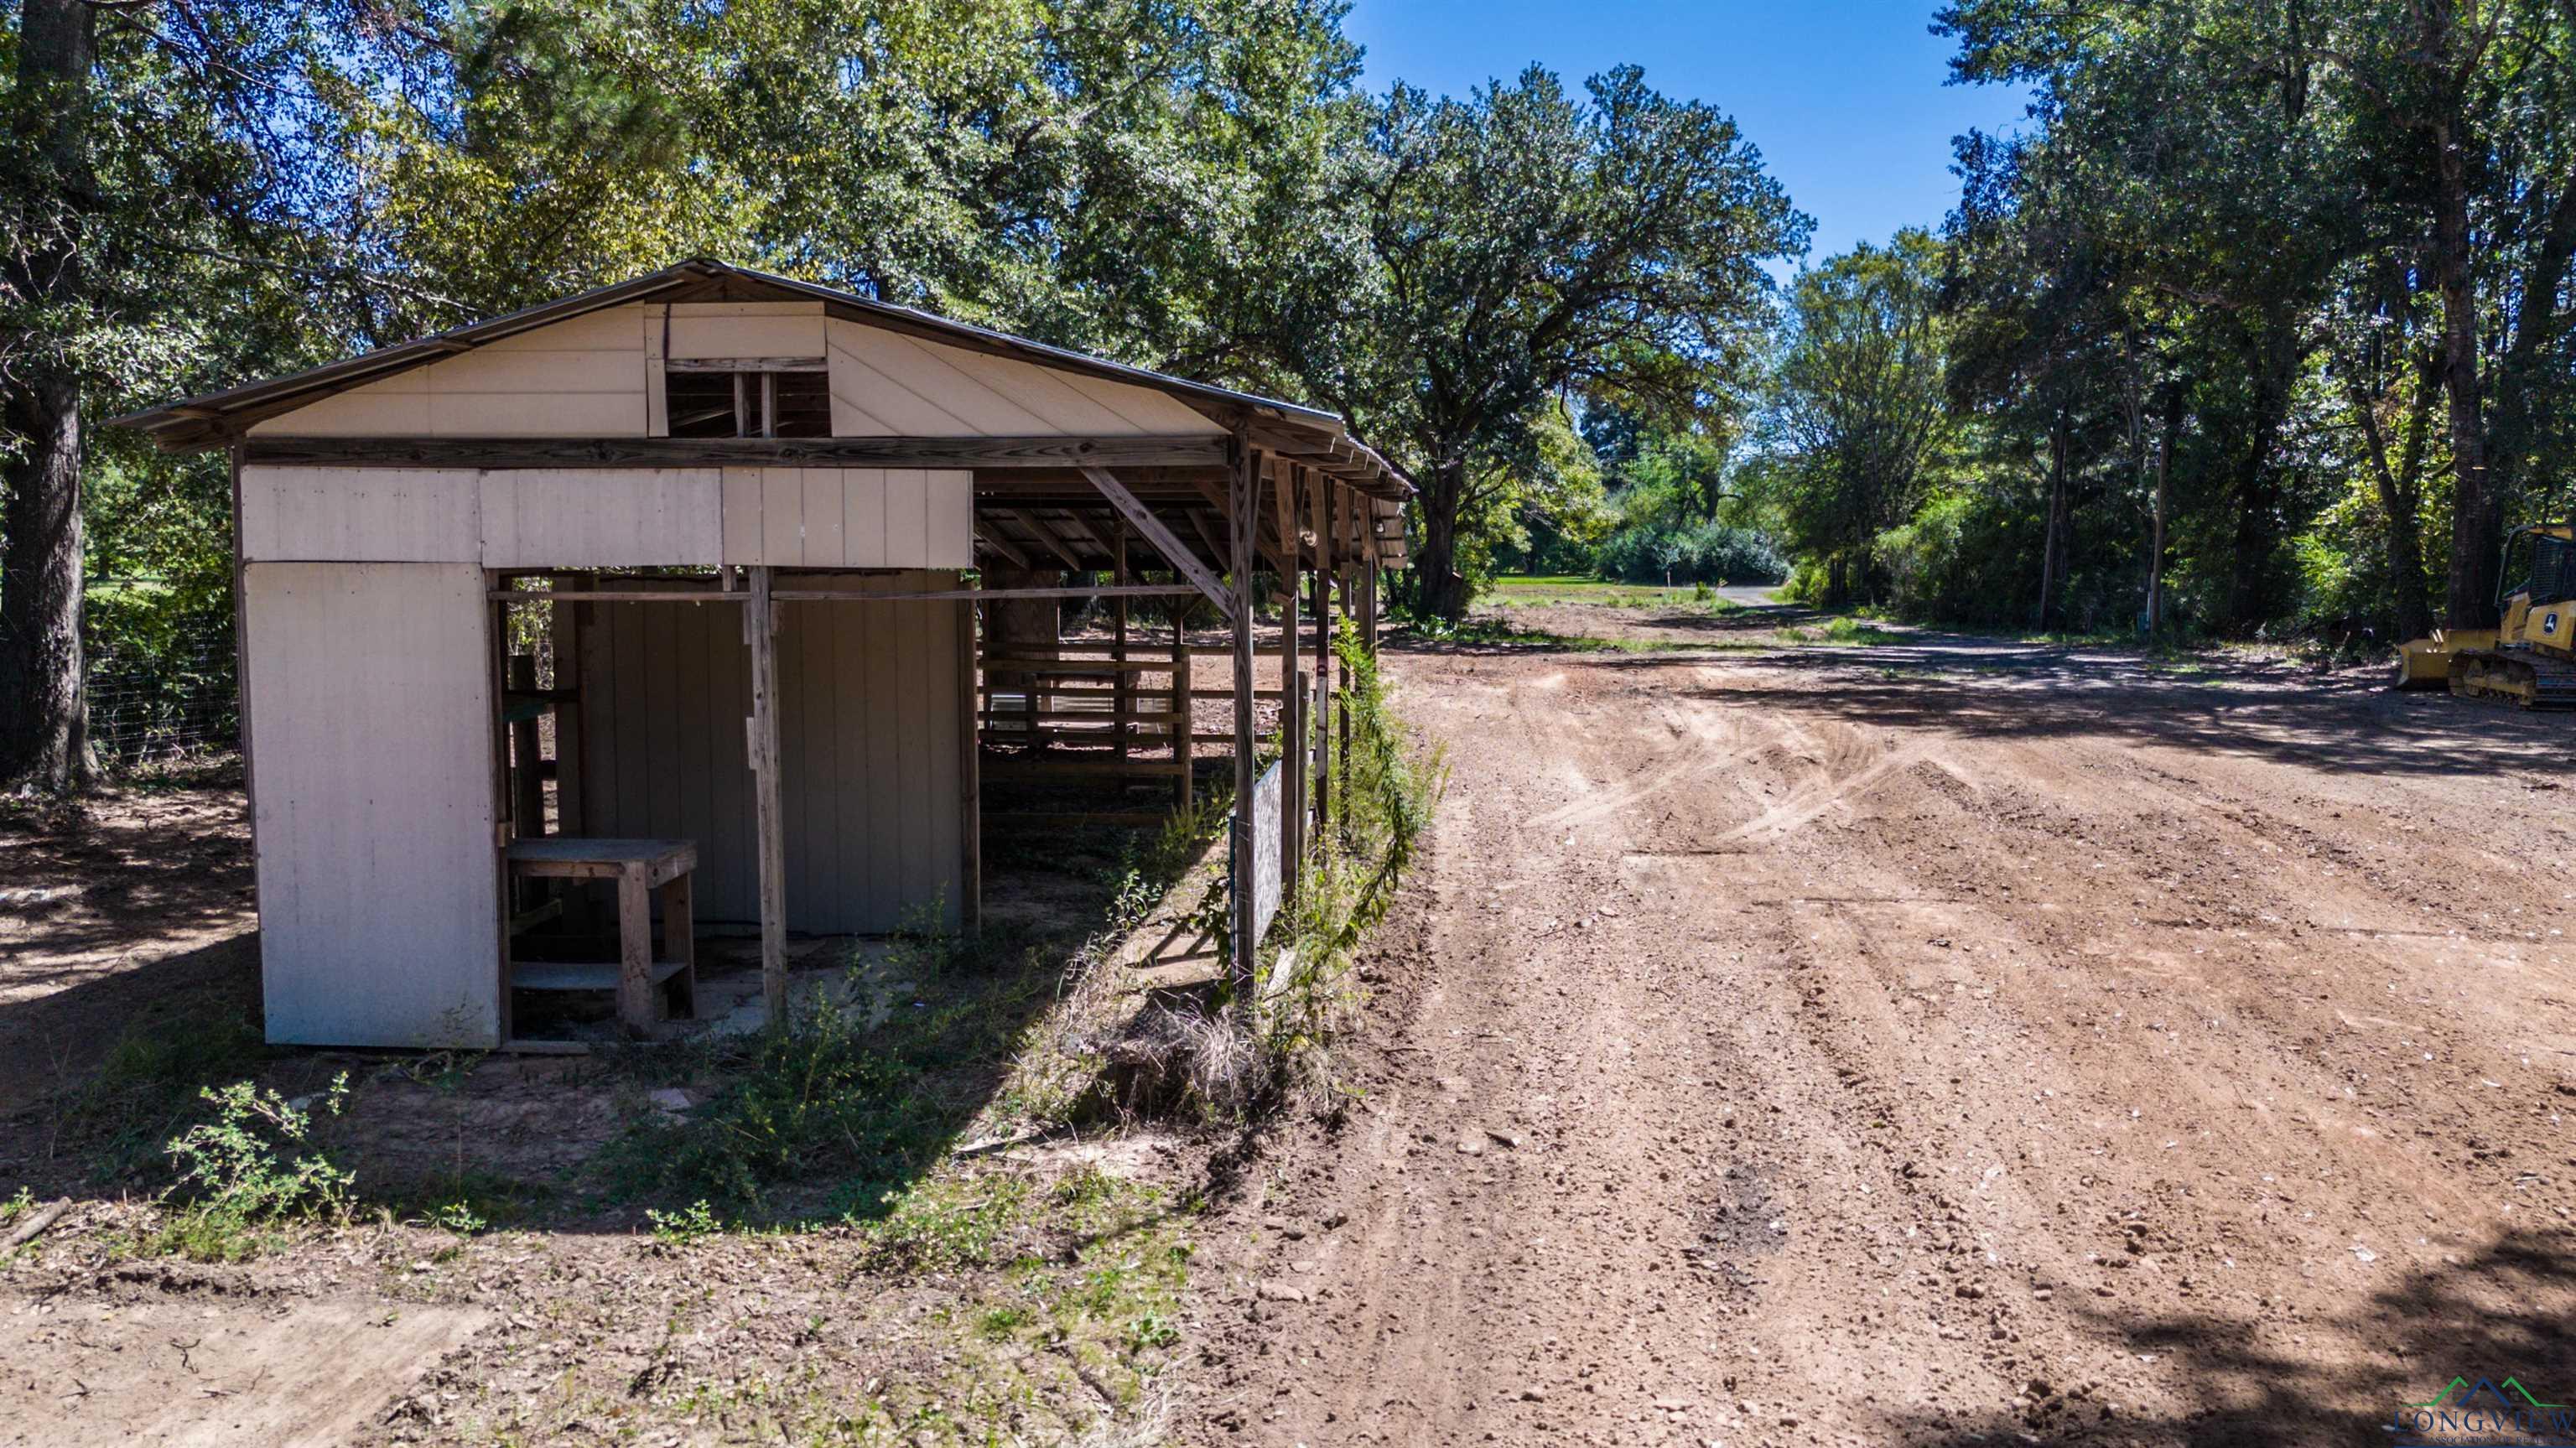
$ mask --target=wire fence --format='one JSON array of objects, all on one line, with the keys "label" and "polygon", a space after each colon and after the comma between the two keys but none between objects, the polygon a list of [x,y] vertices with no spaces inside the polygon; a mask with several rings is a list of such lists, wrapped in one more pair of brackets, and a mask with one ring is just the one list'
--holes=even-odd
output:
[{"label": "wire fence", "polygon": [[102,759],[126,767],[233,749],[239,741],[239,707],[232,626],[228,611],[137,609],[131,605],[136,580],[101,579],[91,582],[85,689],[89,741]]}]

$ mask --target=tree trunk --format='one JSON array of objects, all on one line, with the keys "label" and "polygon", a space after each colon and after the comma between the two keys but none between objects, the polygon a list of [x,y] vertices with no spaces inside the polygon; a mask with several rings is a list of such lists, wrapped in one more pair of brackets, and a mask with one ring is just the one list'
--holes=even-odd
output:
[{"label": "tree trunk", "polygon": [[2165,626],[2163,571],[2170,514],[2170,477],[2174,447],[2184,417],[2183,392],[2179,386],[2168,386],[2154,479],[2152,531],[2145,617],[2149,638],[2160,637]]},{"label": "tree trunk", "polygon": [[2044,516],[2041,579],[2035,627],[2044,632],[2048,625],[2057,577],[2058,547],[2061,506],[2065,485],[2067,443],[2064,434],[2064,422],[2062,412],[2051,427],[2049,490]]},{"label": "tree trunk", "polygon": [[2447,117],[2432,128],[2437,174],[2432,261],[2444,315],[2442,363],[2454,473],[2454,504],[2445,613],[2445,623],[2454,628],[2485,628],[2497,623],[2498,550],[2502,534],[2503,502],[2490,479],[2479,370],[2477,301],[2471,267],[2472,240],[2467,165],[2455,124]]},{"label": "tree trunk", "polygon": [[1466,467],[1463,458],[1454,456],[1433,466],[1419,502],[1424,534],[1421,555],[1414,561],[1420,606],[1426,614],[1454,624],[1464,619],[1470,599],[1467,581],[1457,567],[1456,546],[1458,514],[1464,496]]},{"label": "tree trunk", "polygon": [[2405,459],[2392,466],[2376,412],[2376,401],[2357,369],[2346,368],[2348,397],[2363,430],[2365,447],[2387,524],[2386,564],[2391,576],[2392,608],[2391,619],[2398,641],[2422,638],[2432,632],[2432,618],[2424,595],[2418,483],[2422,454],[2422,435],[2434,388],[2433,373],[2428,370],[2409,419]]},{"label": "tree trunk", "polygon": [[[87,784],[92,772],[83,689],[80,381],[59,337],[31,346],[0,406],[0,419],[19,449],[0,472],[7,499],[0,511],[0,779],[60,790]],[[25,298],[76,304],[82,287],[77,221],[86,191],[86,126],[94,48],[94,10],[82,0],[24,0],[15,101],[20,119],[43,127],[36,139],[49,171],[37,184],[54,188],[53,205],[33,208],[45,222],[62,217],[56,229],[10,261],[8,283]]]}]

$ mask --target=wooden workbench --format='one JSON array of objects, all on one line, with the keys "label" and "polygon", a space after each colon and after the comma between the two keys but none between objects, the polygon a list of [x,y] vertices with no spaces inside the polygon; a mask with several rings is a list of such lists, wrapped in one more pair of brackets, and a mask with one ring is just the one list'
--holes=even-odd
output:
[{"label": "wooden workbench", "polygon": [[[650,1035],[663,1016],[664,986],[676,983],[680,1019],[694,1014],[694,948],[691,874],[698,860],[695,841],[548,836],[513,840],[505,855],[513,879],[539,878],[614,882],[616,888],[620,960],[610,963],[510,962],[510,978],[513,988],[539,990],[615,990],[620,1023],[631,1035]],[[652,949],[651,900],[657,893],[661,899],[663,949]]]}]

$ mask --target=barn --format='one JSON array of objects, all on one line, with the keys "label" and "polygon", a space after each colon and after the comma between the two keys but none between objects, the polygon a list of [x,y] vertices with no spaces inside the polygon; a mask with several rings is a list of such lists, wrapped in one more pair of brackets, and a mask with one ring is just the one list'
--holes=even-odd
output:
[{"label": "barn", "polygon": [[[268,1037],[280,1043],[407,1047],[535,1045],[513,1028],[514,1002],[540,990],[604,992],[626,1032],[657,1035],[693,1014],[696,939],[719,922],[757,931],[770,1010],[783,1014],[789,934],[876,934],[928,915],[970,931],[979,913],[983,782],[994,777],[1161,779],[1185,802],[1205,778],[1234,797],[1233,970],[1248,981],[1253,951],[1331,793],[1301,748],[1257,774],[1257,726],[1275,716],[1301,741],[1333,705],[1325,631],[1346,617],[1374,641],[1378,572],[1402,564],[1405,479],[1325,412],[1134,368],[788,278],[702,260],[302,373],[119,418],[168,451],[225,451],[233,476],[239,649]],[[1145,601],[1220,628],[1232,686],[1194,685],[1189,630],[1129,630],[1127,608]],[[596,916],[616,943],[589,960],[534,948],[571,912]],[[1105,648],[1056,638],[1059,607],[1101,598],[1118,623]],[[1255,591],[1280,600],[1277,630],[1256,646]],[[1224,726],[1193,718],[1230,699]]]}]

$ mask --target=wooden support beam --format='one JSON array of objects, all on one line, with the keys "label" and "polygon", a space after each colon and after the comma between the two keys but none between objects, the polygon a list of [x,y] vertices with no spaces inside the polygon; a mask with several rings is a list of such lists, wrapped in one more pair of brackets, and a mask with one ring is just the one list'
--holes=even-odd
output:
[{"label": "wooden support beam", "polygon": [[1166,560],[1222,610],[1231,611],[1233,606],[1226,589],[1203,563],[1171,533],[1168,527],[1105,469],[1085,466],[1084,473],[1119,512],[1164,556]]},{"label": "wooden support beam", "polygon": [[749,608],[745,610],[744,625],[750,660],[752,714],[749,723],[749,753],[755,799],[758,888],[763,992],[769,1029],[784,1032],[789,1021],[785,957],[784,881],[785,875],[776,630],[779,612],[773,597],[773,568],[758,564],[750,568]]},{"label": "wooden support beam", "polygon": [[245,463],[349,467],[614,468],[746,465],[918,468],[938,470],[1082,467],[1218,467],[1225,458],[1226,439],[1209,437],[891,437],[679,439],[671,438],[357,438],[254,436],[241,444]]},{"label": "wooden support beam", "polygon": [[1234,701],[1232,739],[1235,781],[1233,835],[1232,927],[1233,957],[1227,967],[1239,1001],[1251,1002],[1258,945],[1254,932],[1256,851],[1253,830],[1257,762],[1251,577],[1255,562],[1256,479],[1259,459],[1251,449],[1246,429],[1239,423],[1230,444],[1231,473],[1225,512],[1231,531],[1229,556],[1232,590],[1222,607],[1229,623],[1233,656]]},{"label": "wooden support beam", "polygon": [[958,622],[959,722],[962,898],[960,902],[960,930],[970,937],[980,933],[981,844],[980,754],[981,730],[980,691],[978,675],[978,608],[973,601],[960,601]]},{"label": "wooden support beam", "polygon": [[1026,553],[1000,534],[997,529],[987,528],[979,522],[975,528],[975,535],[978,542],[1000,554],[1014,565],[1025,569],[1033,566]]},{"label": "wooden support beam", "polygon": [[[1290,569],[1280,577],[1282,656],[1280,681],[1285,700],[1281,721],[1284,798],[1280,815],[1283,908],[1294,908],[1302,879],[1304,832],[1307,814],[1306,721],[1305,679],[1300,666],[1299,598],[1303,557],[1292,557]],[[1307,480],[1305,468],[1276,463],[1282,521],[1293,533]]]},{"label": "wooden support beam", "polygon": [[[878,603],[1090,598],[1099,597],[1201,597],[1200,589],[1186,584],[1140,584],[1121,587],[1111,585],[1013,589],[958,589],[896,592],[874,592],[828,588],[775,588],[772,594],[777,602],[857,602]],[[512,602],[552,602],[562,604],[652,602],[681,603],[747,603],[749,595],[739,590],[703,589],[564,591],[495,589],[486,594],[493,600]]]},{"label": "wooden support beam", "polygon": [[1079,572],[1087,571],[1084,565],[1074,554],[1056,531],[1033,513],[1022,509],[1005,509],[1003,514],[1026,529],[1046,548],[1062,561],[1068,570]]}]

